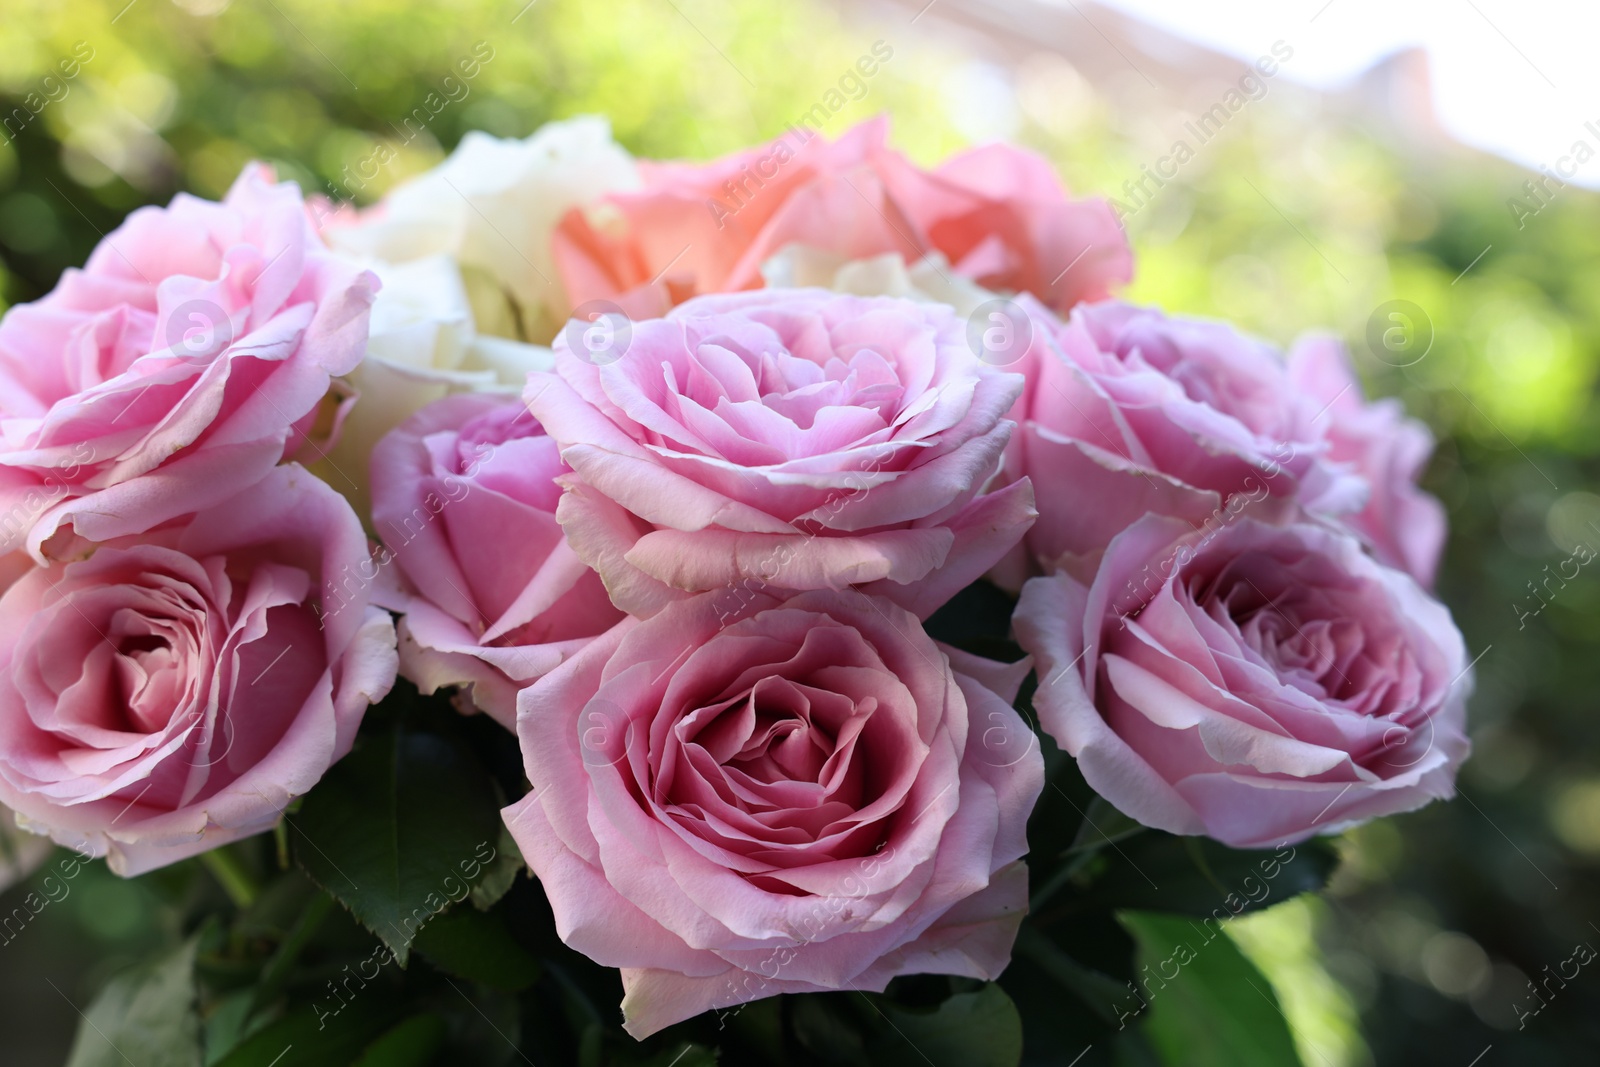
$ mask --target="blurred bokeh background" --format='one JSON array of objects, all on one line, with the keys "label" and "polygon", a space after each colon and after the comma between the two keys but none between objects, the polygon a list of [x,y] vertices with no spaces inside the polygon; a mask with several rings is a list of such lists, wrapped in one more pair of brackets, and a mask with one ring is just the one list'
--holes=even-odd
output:
[{"label": "blurred bokeh background", "polygon": [[[348,0],[0,0],[0,307],[38,297],[136,205],[165,202],[178,190],[219,197],[246,161],[264,158],[309,192],[362,204],[439,160],[469,128],[522,137],[549,119],[601,112],[636,155],[705,158],[775,136],[821,100],[843,99],[825,133],[887,111],[899,146],[924,163],[972,142],[1012,138],[1049,156],[1074,192],[1117,197],[1140,263],[1130,297],[1180,312],[1220,316],[1285,345],[1306,328],[1327,328],[1348,340],[1371,394],[1399,396],[1440,438],[1426,484],[1447,503],[1453,532],[1439,586],[1480,661],[1470,714],[1475,748],[1454,802],[1360,828],[1342,838],[1343,864],[1329,891],[1238,922],[1231,931],[1276,985],[1307,1065],[1591,1063],[1600,1040],[1600,972],[1549,982],[1582,942],[1600,945],[1600,569],[1578,562],[1600,550],[1600,428],[1594,384],[1600,365],[1600,202],[1592,191],[1558,182],[1457,144],[1434,119],[1426,54],[1401,50],[1341,86],[1297,85],[1292,54],[1317,34],[1325,2],[1296,4],[1247,59],[1208,50],[1111,8],[1068,0],[762,3],[758,0],[453,0],[447,5]],[[60,1064],[84,1004],[110,973],[152,943],[170,916],[151,887],[125,884],[91,863],[28,923],[0,934],[0,1058],[9,1064]],[[840,80],[880,40],[893,55],[870,80]],[[432,91],[448,100],[418,134],[404,122]],[[1277,74],[1241,84],[1253,56],[1277,55]],[[0,899],[7,916],[59,860]],[[480,73],[450,90],[442,81],[470,56]],[[1197,136],[1194,122],[1221,102],[1228,117]],[[1507,72],[1525,60],[1510,34],[1502,60]],[[1600,132],[1574,125],[1571,138],[1600,149]],[[366,180],[381,145],[395,157]],[[1166,164],[1181,139],[1193,153]]]}]

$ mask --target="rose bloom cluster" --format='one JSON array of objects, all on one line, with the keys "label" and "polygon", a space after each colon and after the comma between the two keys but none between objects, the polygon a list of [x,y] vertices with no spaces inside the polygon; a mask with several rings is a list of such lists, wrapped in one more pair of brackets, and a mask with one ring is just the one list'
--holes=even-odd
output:
[{"label": "rose bloom cluster", "polygon": [[137,209],[43,299],[11,309],[0,323],[0,583],[0,797],[21,826],[108,861],[119,874],[136,874],[267,829],[351,747],[366,707],[391,689],[397,666],[393,620],[358,590],[338,613],[323,610],[341,574],[361,566],[370,552],[360,519],[347,500],[296,461],[319,452],[350,398],[335,382],[363,360],[377,280],[326,248],[296,187],[250,167],[219,204],[180,194],[166,209]]},{"label": "rose bloom cluster", "polygon": [[[136,212],[50,294],[0,322],[0,522],[7,544],[0,640],[0,800],[30,829],[140,872],[266,828],[348,750],[363,713],[400,676],[501,723],[520,743],[529,790],[503,813],[569,945],[622,974],[626,1026],[639,1037],[704,1011],[782,992],[881,988],[901,973],[998,977],[1028,906],[1026,822],[1045,783],[1038,738],[1011,705],[1031,670],[1040,722],[1106,800],[1145,825],[1244,846],[1276,846],[1450,795],[1462,759],[1470,663],[1447,610],[1428,594],[1446,531],[1441,507],[1416,487],[1432,438],[1392,401],[1367,402],[1337,341],[1312,335],[1286,355],[1229,327],[1116,301],[1133,256],[1107,204],[1071,196],[1039,157],[1007,145],[973,149],[926,170],[891,148],[881,120],[831,139],[806,129],[709,164],[633,161],[597,119],[578,119],[516,141],[471,134],[452,157],[363,212],[325,210],[252,168],[220,205],[187,198]],[[922,624],[966,585],[986,579],[1020,595],[1013,627],[1027,658],[999,664],[937,642]]]}]

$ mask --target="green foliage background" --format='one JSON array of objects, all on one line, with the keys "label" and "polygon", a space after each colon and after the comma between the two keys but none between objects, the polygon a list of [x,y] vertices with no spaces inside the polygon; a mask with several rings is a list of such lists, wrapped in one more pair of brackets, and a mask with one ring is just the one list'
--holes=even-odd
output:
[{"label": "green foliage background", "polygon": [[[1600,575],[1586,571],[1536,602],[1531,592],[1577,545],[1600,546],[1600,431],[1594,382],[1600,363],[1600,200],[1574,187],[1519,227],[1506,205],[1525,177],[1511,166],[1459,150],[1392,144],[1373,117],[1334,110],[1281,81],[1128,222],[1140,265],[1130,296],[1178,311],[1223,316],[1281,343],[1316,325],[1348,338],[1372,393],[1397,395],[1441,437],[1427,483],[1449,506],[1453,534],[1439,588],[1481,660],[1471,714],[1475,750],[1455,802],[1353,831],[1340,842],[1345,862],[1322,897],[1264,913],[1237,940],[1278,984],[1307,1062],[1468,1063],[1491,1043],[1500,1062],[1576,1063],[1600,1044],[1600,976],[1580,974],[1520,1030],[1513,1006],[1581,940],[1600,941],[1600,661]],[[433,165],[469,128],[520,137],[549,119],[600,111],[635,154],[703,158],[772,137],[815,103],[880,38],[895,55],[826,130],[887,110],[901,146],[928,162],[966,143],[975,131],[966,89],[985,73],[959,41],[926,33],[895,7],[876,17],[811,2],[776,6],[751,0],[459,1],[438,5],[298,0],[0,0],[0,118],[28,112],[0,138],[0,293],[7,304],[40,296],[132,208],[186,190],[215,198],[248,159],[265,158],[309,191],[369,202],[395,181]],[[11,1062],[60,1063],[82,1006],[117,969],[190,931],[157,878],[125,885],[92,864],[72,882],[72,893],[0,952],[0,1025]],[[1177,135],[1178,115],[1149,114],[1138,124],[1055,65],[1031,61],[1014,71],[1011,133],[1051,157],[1075,191],[1114,194]],[[1423,308],[1435,335],[1424,359],[1402,368],[1374,357],[1363,340],[1374,308],[1397,297]],[[480,41],[494,51],[469,89],[407,143],[398,125]],[[345,177],[382,142],[399,158],[359,189]],[[57,64],[93,51],[70,80]],[[1359,1015],[1360,1037],[1340,1019],[1339,1003]],[[1295,988],[1328,991],[1297,1010]]]}]

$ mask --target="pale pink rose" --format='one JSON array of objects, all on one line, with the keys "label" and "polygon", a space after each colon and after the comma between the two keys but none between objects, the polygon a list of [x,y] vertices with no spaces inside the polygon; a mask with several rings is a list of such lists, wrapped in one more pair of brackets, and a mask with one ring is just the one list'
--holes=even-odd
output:
[{"label": "pale pink rose", "polygon": [[1407,575],[1371,560],[1355,538],[1316,524],[1274,526],[1243,517],[1217,532],[1196,532],[1178,520],[1148,515],[1112,540],[1090,585],[1061,572],[1027,582],[1014,621],[1018,640],[1036,661],[1041,684],[1033,700],[1044,728],[1075,758],[1089,785],[1126,814],[1147,825],[1180,834],[1205,834],[1235,847],[1270,847],[1452,796],[1455,773],[1470,749],[1464,730],[1465,705],[1472,683],[1464,643],[1448,612]]},{"label": "pale pink rose", "polygon": [[531,793],[503,812],[508,826],[548,895],[562,941],[603,965],[622,968],[624,1026],[638,1038],[701,1012],[781,993],[841,989],[880,990],[897,974],[929,972],[993,979],[1003,970],[1027,904],[1026,820],[1043,787],[1043,764],[1036,738],[1009,705],[1028,663],[1007,667],[934,644],[911,615],[888,602],[851,592],[812,591],[785,601],[759,594],[729,621],[708,595],[675,604],[649,620],[626,620],[527,690],[519,698],[518,731]]},{"label": "pale pink rose", "polygon": [[697,298],[661,318],[631,324],[631,337],[608,353],[571,352],[565,334],[557,344],[556,374],[531,374],[525,396],[531,409],[574,469],[557,514],[577,555],[599,571],[615,604],[634,615],[647,615],[672,598],[711,589],[859,587],[884,595],[924,618],[1015,546],[1033,517],[1031,490],[1025,479],[984,496],[1013,425],[1002,418],[1022,387],[1022,378],[985,365],[968,349],[963,322],[947,306],[806,290],[769,291]]},{"label": "pale pink rose", "polygon": [[0,324],[0,551],[24,544],[42,562],[44,542],[64,526],[96,542],[133,533],[211,505],[261,477],[299,441],[336,376],[352,369],[361,358],[376,280],[329,255],[316,235],[297,187],[273,183],[264,167],[248,167],[220,205],[181,194],[166,208],[140,208],[100,243],[83,270],[67,270],[55,290],[35,303],[13,307]]},{"label": "pale pink rose", "polygon": [[1046,161],[1013,146],[993,145],[962,152],[927,172],[887,146],[887,119],[865,121],[833,142],[809,129],[794,128],[770,143],[703,164],[639,162],[641,190],[610,193],[595,204],[569,212],[554,234],[554,257],[573,307],[598,298],[615,301],[636,316],[659,315],[672,305],[695,295],[760,287],[762,263],[795,243],[853,260],[897,252],[910,264],[940,252],[956,272],[988,288],[1030,292],[1058,309],[1105,296],[1132,275],[1132,252],[1113,212],[1104,200],[1072,200]]},{"label": "pale pink rose", "polygon": [[510,729],[515,727],[517,692],[621,619],[624,614],[610,604],[600,578],[568,547],[554,513],[561,491],[554,478],[568,472],[553,441],[516,397],[460,394],[428,405],[380,441],[372,455],[373,524],[384,545],[376,559],[380,566],[393,562],[399,573],[397,581],[377,581],[377,601],[403,614],[399,629],[401,672],[426,693],[448,686],[470,687],[471,702]]},{"label": "pale pink rose", "polygon": [[1028,534],[1028,549],[1045,571],[1064,567],[1086,580],[1110,540],[1146,512],[1179,517],[1195,527],[1214,528],[1231,522],[1242,510],[1268,520],[1292,517],[1302,508],[1327,517],[1358,513],[1368,500],[1369,484],[1350,464],[1336,462],[1328,435],[1332,422],[1326,398],[1298,387],[1279,351],[1222,323],[1170,317],[1157,310],[1112,301],[1078,306],[1064,325],[1026,298],[1020,299],[1034,322],[1034,344],[1015,366],[1029,377],[1026,392],[1012,415],[1021,423],[1007,462],[1012,471],[1030,476],[1037,489],[1041,519]]},{"label": "pale pink rose", "polygon": [[[0,806],[0,891],[19,883],[34,873],[52,853],[54,847],[48,839],[18,830],[14,813]],[[34,568],[34,563],[24,552],[16,551],[0,556],[0,593]]]},{"label": "pale pink rose", "polygon": [[1362,510],[1342,520],[1367,543],[1381,562],[1405,570],[1426,587],[1432,586],[1447,534],[1447,519],[1441,502],[1418,488],[1417,482],[1433,450],[1434,438],[1423,422],[1406,417],[1402,404],[1392,397],[1366,403],[1343,344],[1330,336],[1314,335],[1299,340],[1289,354],[1289,372],[1298,389],[1324,409],[1330,460],[1349,465],[1369,483],[1371,491]]},{"label": "pale pink rose", "polygon": [[200,513],[144,534],[99,544],[73,543],[73,559],[35,568],[0,596],[0,800],[17,812],[22,825],[90,854],[107,856],[113,871],[132,876],[267,829],[349,749],[366,708],[388,692],[396,673],[395,634],[388,614],[359,601],[338,612],[323,612],[334,576],[367,556],[367,544],[357,518],[343,498],[295,464],[276,467],[259,483]]}]

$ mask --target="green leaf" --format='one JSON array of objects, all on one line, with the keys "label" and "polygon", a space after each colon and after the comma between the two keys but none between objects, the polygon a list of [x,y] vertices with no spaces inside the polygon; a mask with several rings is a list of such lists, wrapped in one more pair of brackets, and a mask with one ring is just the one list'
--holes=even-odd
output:
[{"label": "green leaf", "polygon": [[496,989],[515,991],[523,989],[537,981],[541,972],[538,960],[513,939],[512,933],[501,915],[468,908],[452,910],[432,920],[418,935],[414,942],[414,949],[432,964],[452,974]]},{"label": "green leaf", "polygon": [[907,1004],[896,998],[914,992],[902,987],[897,995],[852,992],[805,994],[786,997],[791,1030],[800,1044],[818,1061],[841,1067],[1015,1067],[1021,1062],[1023,1036],[1021,1017],[1007,993],[994,983],[980,985],[967,979],[932,979],[946,989],[953,985],[970,989],[930,1003]]},{"label": "green leaf", "polygon": [[1116,1021],[1115,1003],[1127,997],[1128,989],[1123,982],[1079,962],[1037,930],[1025,925],[1019,933],[1014,952],[1016,956],[1030,960],[1059,985],[1076,996],[1104,1022],[1112,1023]]},{"label": "green leaf", "polygon": [[1032,887],[1029,906],[1031,914],[1040,912],[1069,884],[1085,882],[1085,870],[1096,864],[1106,866],[1100,855],[1102,849],[1113,849],[1123,840],[1145,831],[1146,827],[1120,812],[1096,794],[1083,813],[1082,821],[1071,844],[1065,851],[1052,872],[1044,857],[1037,857],[1030,868]]},{"label": "green leaf", "polygon": [[361,1057],[353,1063],[353,1067],[426,1067],[443,1046],[448,1032],[448,1027],[444,1019],[438,1015],[429,1013],[415,1016],[399,1024],[368,1045]]},{"label": "green leaf", "polygon": [[1140,1020],[1164,1064],[1226,1063],[1231,1067],[1281,1067],[1300,1064],[1289,1028],[1270,984],[1223,932],[1201,927],[1186,917],[1126,911],[1117,916],[1138,942],[1141,997],[1129,991],[1121,1010]]},{"label": "green leaf", "polygon": [[297,859],[310,876],[389,947],[402,967],[417,931],[453,902],[463,899],[481,876],[502,828],[493,781],[471,751],[455,737],[416,725],[407,714],[395,722],[360,738],[354,751],[332,769],[305,799],[299,816],[291,821]]},{"label": "green leaf", "polygon": [[[572,1057],[553,1058],[523,1052],[526,1030],[518,995],[479,987],[467,987],[447,978],[445,987],[435,990],[430,998],[431,1006],[451,1022],[448,1040],[437,1062],[452,1067],[459,1064],[475,1067],[513,1067],[527,1064],[572,1063]],[[599,1057],[587,1060],[580,1054],[574,1067],[608,1067]],[[598,1053],[600,1036],[597,1031],[595,1047]]]},{"label": "green leaf", "polygon": [[1095,795],[1089,804],[1074,840],[1068,851],[1072,854],[1111,846],[1147,829],[1135,820],[1121,812],[1102,797]]},{"label": "green leaf", "polygon": [[718,1063],[718,1055],[716,1051],[703,1045],[692,1043],[686,1043],[681,1045],[672,1045],[650,1056],[641,1058],[609,1061],[626,1063],[632,1067],[715,1067]]},{"label": "green leaf", "polygon": [[975,992],[955,994],[931,1009],[910,1007],[874,997],[888,1027],[876,1033],[868,1048],[868,1059],[875,1064],[931,1064],[938,1067],[1017,1067],[1022,1057],[1022,1023],[1014,1003],[999,986],[991,982]]},{"label": "green leaf", "polygon": [[511,889],[517,878],[526,870],[526,863],[514,839],[502,821],[499,838],[495,844],[495,857],[487,863],[481,876],[470,892],[470,899],[474,907],[487,912]]},{"label": "green leaf", "polygon": [[[1090,1044],[1100,1044],[1117,1030],[1117,1004],[1129,994],[1127,983],[1134,975],[1135,941],[1108,911],[1079,916],[1043,931],[1026,920],[1019,933],[1011,962],[999,982],[1013,999],[1023,1019],[1025,1045],[1034,1053],[1047,1049],[1069,1061]],[[1030,1055],[1030,1061],[1042,1062],[1037,1055]]]},{"label": "green leaf", "polygon": [[200,1022],[197,1012],[193,968],[199,940],[198,934],[179,946],[112,979],[88,1007],[69,1056],[68,1067],[123,1067],[127,1064],[161,1064],[165,1067],[201,1067]]},{"label": "green leaf", "polygon": [[256,992],[254,988],[245,987],[213,1001],[203,1024],[204,1029],[205,1063],[213,1066],[229,1051],[241,1042],[251,1029],[251,1015]]},{"label": "green leaf", "polygon": [[259,1007],[271,1003],[282,990],[302,952],[310,945],[324,921],[333,909],[332,899],[327,893],[315,892],[306,901],[292,925],[280,940],[277,948],[260,972],[259,982],[254,991],[253,1005]]},{"label": "green leaf", "polygon": [[1207,838],[1177,836],[1152,831],[1124,839],[1097,851],[1106,868],[1076,897],[1060,894],[1038,919],[1043,925],[1082,911],[1130,908],[1212,918],[1217,922],[1323,887],[1338,861],[1338,854],[1325,839],[1315,839],[1275,850],[1234,850]]},{"label": "green leaf", "polygon": [[[820,1062],[855,1067],[867,1067],[865,1028],[867,1024],[866,1015],[878,1018],[875,1008],[863,1013],[855,1010],[857,998],[836,994],[804,994],[791,998],[790,1023],[799,1043]],[[872,1004],[866,993],[858,998]]]},{"label": "green leaf", "polygon": [[[372,1041],[397,1020],[400,1010],[379,992],[360,997],[332,1012],[309,1005],[299,1005],[273,1023],[255,1032],[219,1062],[216,1067],[313,1067],[347,1067],[358,1058]],[[165,1060],[158,1058],[148,1061],[154,1064],[166,1064]]]}]

